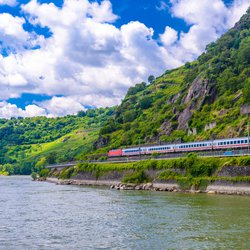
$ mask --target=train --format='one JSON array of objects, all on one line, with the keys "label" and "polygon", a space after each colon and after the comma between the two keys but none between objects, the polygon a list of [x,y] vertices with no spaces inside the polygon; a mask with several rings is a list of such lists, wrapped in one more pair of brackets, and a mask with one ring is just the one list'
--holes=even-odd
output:
[{"label": "train", "polygon": [[250,141],[249,137],[241,137],[239,138],[229,138],[225,139],[211,140],[196,142],[182,143],[172,144],[168,144],[153,146],[141,146],[129,148],[123,148],[110,150],[108,153],[108,157],[125,157],[143,155],[149,155],[155,153],[163,154],[172,153],[192,152],[199,151],[222,150],[235,149],[248,148],[250,145]]}]

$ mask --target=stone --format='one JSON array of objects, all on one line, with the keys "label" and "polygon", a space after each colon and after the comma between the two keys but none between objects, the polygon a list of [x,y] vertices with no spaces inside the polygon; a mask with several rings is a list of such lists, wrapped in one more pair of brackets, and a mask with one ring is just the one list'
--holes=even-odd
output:
[{"label": "stone", "polygon": [[216,192],[211,190],[206,193],[208,194],[216,194]]}]

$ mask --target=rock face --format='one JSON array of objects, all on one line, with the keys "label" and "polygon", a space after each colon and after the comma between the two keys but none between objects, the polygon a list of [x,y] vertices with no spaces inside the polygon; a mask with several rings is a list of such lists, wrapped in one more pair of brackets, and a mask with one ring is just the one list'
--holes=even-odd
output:
[{"label": "rock face", "polygon": [[188,123],[190,119],[192,116],[193,110],[199,110],[206,100],[206,97],[209,96],[209,102],[211,102],[215,97],[215,92],[214,92],[212,87],[208,80],[197,77],[193,82],[190,87],[188,91],[188,94],[183,98],[182,103],[182,104],[186,106],[186,107],[183,111],[179,116],[178,118],[178,122],[179,124],[177,129],[179,130],[188,129]]},{"label": "rock face", "polygon": [[250,114],[250,105],[245,105],[241,107],[240,112],[241,115],[246,114]]},{"label": "rock face", "polygon": [[178,124],[179,124],[177,129],[180,130],[187,129],[188,127],[188,122],[192,116],[192,111],[191,113],[190,107],[187,107],[181,114],[178,119]]},{"label": "rock face", "polygon": [[226,166],[228,167],[224,167],[218,172],[218,176],[230,177],[243,176],[250,176],[250,166],[241,167],[233,166]]},{"label": "rock face", "polygon": [[216,122],[211,122],[213,123],[206,124],[205,128],[203,129],[206,131],[212,129],[216,127]]},{"label": "rock face", "polygon": [[173,133],[172,123],[169,121],[167,121],[163,123],[160,128],[160,135],[169,135],[167,136],[171,135],[172,131]]},{"label": "rock face", "polygon": [[190,129],[192,128],[188,129],[188,135],[196,135],[197,133],[197,129],[196,128]]},{"label": "rock face", "polygon": [[110,137],[106,137],[100,136],[102,137],[99,137],[97,141],[93,144],[93,147],[97,149],[101,148],[105,146],[109,143],[110,139]]}]

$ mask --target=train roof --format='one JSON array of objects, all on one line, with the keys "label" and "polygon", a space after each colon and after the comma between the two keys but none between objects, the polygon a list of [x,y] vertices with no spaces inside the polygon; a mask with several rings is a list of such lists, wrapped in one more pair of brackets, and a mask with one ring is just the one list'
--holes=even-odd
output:
[{"label": "train roof", "polygon": [[247,137],[236,137],[238,138],[233,138],[219,139],[213,140],[216,141],[226,141],[239,140],[246,140],[249,138]]},{"label": "train roof", "polygon": [[145,144],[140,146],[140,147],[137,145],[129,147],[123,148],[120,149],[125,150],[130,150],[132,149],[137,150],[145,148],[165,147],[168,146],[185,145],[190,144],[205,143],[218,142],[223,141],[240,140],[246,140],[249,138],[247,137],[239,137],[235,138],[230,138],[218,139],[212,140],[198,141],[190,142],[176,143],[172,143],[166,144],[168,143],[156,144],[150,144],[152,145]]}]

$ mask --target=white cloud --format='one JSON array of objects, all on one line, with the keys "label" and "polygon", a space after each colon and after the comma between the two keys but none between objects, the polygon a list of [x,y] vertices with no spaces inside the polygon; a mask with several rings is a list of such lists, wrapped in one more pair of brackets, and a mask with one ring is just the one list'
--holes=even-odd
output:
[{"label": "white cloud", "polygon": [[112,13],[112,7],[110,1],[106,0],[104,0],[100,5],[96,2],[94,2],[92,3],[90,8],[89,13],[92,17],[94,21],[99,22],[113,22],[119,17]]},{"label": "white cloud", "polygon": [[62,116],[66,114],[75,114],[79,111],[81,110],[85,110],[85,109],[80,103],[76,101],[72,98],[62,97],[53,97],[51,100],[41,103],[41,106],[45,108],[46,109],[49,116]]},{"label": "white cloud", "polygon": [[10,119],[8,118],[15,117],[30,117],[41,116],[45,116],[47,115],[45,109],[42,109],[42,108],[35,105],[30,105],[26,106],[25,110],[21,110],[23,109],[17,107],[15,104],[11,104],[4,101],[5,102],[0,102],[0,117]]},{"label": "white cloud", "polygon": [[17,5],[19,3],[15,0],[0,0],[0,5],[4,5],[13,6]]},{"label": "white cloud", "polygon": [[[42,4],[35,0],[31,0],[26,5],[22,5],[22,10],[29,22],[36,26],[47,27],[53,34],[47,38],[24,30],[25,19],[21,17],[15,17],[5,13],[0,14],[0,38],[3,42],[2,48],[11,47],[8,55],[4,57],[0,55],[0,100],[6,100],[11,97],[17,97],[24,93],[40,93],[55,96],[50,100],[22,110],[10,104],[5,103],[1,109],[0,116],[7,116],[5,112],[9,109],[9,114],[13,114],[13,110],[25,116],[37,114],[52,116],[58,116],[76,113],[86,105],[105,106],[115,105],[120,102],[129,87],[134,84],[147,79],[148,75],[159,75],[167,69],[179,66],[185,62],[195,59],[205,48],[207,44],[215,40],[233,24],[246,10],[250,0],[235,0],[231,7],[226,7],[221,0],[172,0],[171,12],[174,17],[181,18],[191,26],[188,32],[181,32],[178,39],[178,32],[167,25],[164,33],[159,36],[160,43],[152,38],[155,30],[137,21],[128,23],[118,28],[112,23],[118,18],[113,12],[110,1],[106,0],[99,3],[86,0],[65,0],[61,9],[52,3]],[[36,49],[30,49],[37,45],[41,46]],[[62,94],[63,97],[54,97]]]},{"label": "white cloud", "polygon": [[165,29],[164,33],[160,35],[160,39],[162,43],[166,46],[169,46],[176,42],[178,38],[178,32],[172,28],[168,26]]},{"label": "white cloud", "polygon": [[[250,0],[235,0],[231,6],[227,7],[222,0],[171,0],[172,6],[171,11],[173,16],[183,19],[190,27],[189,32],[181,32],[179,40],[171,46],[171,53],[175,55],[177,59],[185,61],[190,61],[196,59],[205,49],[206,45],[214,41],[235,24],[246,11],[250,3]],[[160,38],[165,38],[168,36],[164,33]],[[171,39],[171,34],[169,34],[170,39]]]}]

